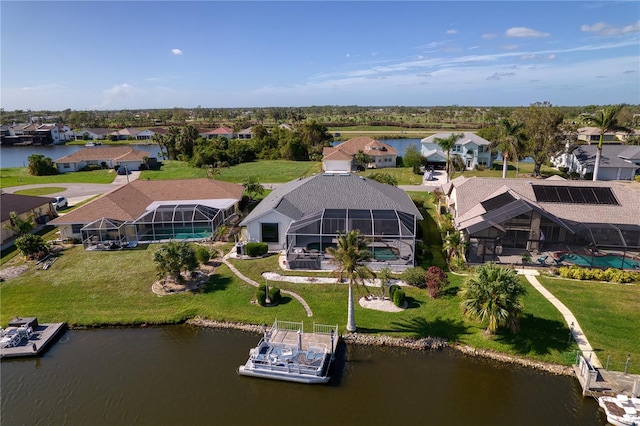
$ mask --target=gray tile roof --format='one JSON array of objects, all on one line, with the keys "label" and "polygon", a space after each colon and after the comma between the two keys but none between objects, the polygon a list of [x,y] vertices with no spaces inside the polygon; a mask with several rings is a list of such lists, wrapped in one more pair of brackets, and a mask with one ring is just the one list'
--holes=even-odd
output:
[{"label": "gray tile roof", "polygon": [[[602,148],[600,167],[621,168],[637,168],[638,166],[620,157],[621,153],[633,152],[632,148],[624,145],[607,145]],[[579,162],[587,166],[594,166],[597,150],[597,145],[581,145],[574,150],[574,154]]]},{"label": "gray tile roof", "polygon": [[242,221],[240,225],[245,225],[268,212],[274,210],[294,220],[299,220],[303,215],[327,209],[359,209],[396,210],[412,214],[421,219],[422,217],[408,195],[402,189],[350,174],[328,173],[315,175],[310,177],[289,182],[275,189]]}]

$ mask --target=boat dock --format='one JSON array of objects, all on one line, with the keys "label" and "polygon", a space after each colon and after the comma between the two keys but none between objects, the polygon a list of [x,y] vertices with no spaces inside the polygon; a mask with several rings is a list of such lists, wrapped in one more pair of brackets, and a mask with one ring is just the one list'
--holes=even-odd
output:
[{"label": "boat dock", "polygon": [[622,394],[637,397],[640,392],[640,375],[608,370],[594,367],[585,357],[579,356],[578,364],[574,364],[573,368],[577,378],[583,390],[583,395],[597,398],[603,396],[614,396]]},{"label": "boat dock", "polygon": [[273,344],[279,344],[285,346],[297,346],[301,349],[299,350],[308,351],[314,348],[329,348],[330,353],[335,353],[338,340],[337,336],[331,337],[330,333],[323,334],[315,333],[300,333],[296,330],[292,330],[274,327],[268,341]]},{"label": "boat dock", "polygon": [[11,333],[12,329],[17,329],[22,325],[26,324],[32,331],[29,336],[23,336],[20,341],[11,346],[5,346],[0,348],[0,358],[26,357],[39,356],[66,327],[66,323],[52,323],[38,324],[36,318],[15,318],[9,323],[9,327],[2,332],[7,333]]}]

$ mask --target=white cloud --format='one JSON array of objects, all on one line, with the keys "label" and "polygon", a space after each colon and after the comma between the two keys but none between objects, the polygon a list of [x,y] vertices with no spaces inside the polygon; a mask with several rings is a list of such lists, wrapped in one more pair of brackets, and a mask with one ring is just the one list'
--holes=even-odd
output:
[{"label": "white cloud", "polygon": [[504,45],[503,44],[502,49],[507,50],[514,50],[518,48],[520,46],[513,44],[511,45]]},{"label": "white cloud", "polygon": [[114,107],[125,104],[127,102],[123,102],[131,99],[133,94],[136,89],[132,86],[126,83],[122,83],[124,84],[115,85],[109,89],[103,90],[104,100],[100,105],[96,105],[89,107],[92,109],[98,109],[103,108]]},{"label": "white cloud", "polygon": [[504,34],[508,37],[516,37],[520,38],[527,37],[535,37],[533,38],[547,37],[551,34],[542,32],[532,29],[524,27],[513,27],[508,29]]},{"label": "white cloud", "polygon": [[549,60],[555,60],[557,56],[554,54],[549,54],[547,58]]},{"label": "white cloud", "polygon": [[450,29],[446,31],[446,34],[451,35],[453,35],[458,34],[458,30],[456,29]]},{"label": "white cloud", "polygon": [[351,57],[350,53],[346,53],[345,57],[348,59]]},{"label": "white cloud", "polygon": [[65,86],[60,84],[40,84],[38,85],[21,87],[23,91],[48,91],[60,89],[65,89]]},{"label": "white cloud", "polygon": [[537,55],[533,54],[527,54],[520,56],[519,60],[532,60],[537,58]]},{"label": "white cloud", "polygon": [[604,36],[616,36],[620,35],[636,33],[640,32],[640,20],[633,24],[622,27],[618,27],[601,22],[591,25],[584,24],[580,27],[581,31],[593,33],[597,35]]},{"label": "white cloud", "polygon": [[516,74],[513,72],[497,72],[486,78],[486,80],[501,80],[502,77],[514,76]]},{"label": "white cloud", "polygon": [[179,49],[175,48],[177,49],[172,49],[171,52],[173,55],[183,55],[183,51]]},{"label": "white cloud", "polygon": [[497,37],[497,35],[493,33],[486,33],[482,35],[483,40],[484,39],[492,39]]}]

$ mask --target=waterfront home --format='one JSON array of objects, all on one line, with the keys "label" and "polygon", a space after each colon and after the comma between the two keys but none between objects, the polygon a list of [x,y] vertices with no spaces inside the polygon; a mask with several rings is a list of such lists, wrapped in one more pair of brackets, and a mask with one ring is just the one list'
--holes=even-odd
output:
[{"label": "waterfront home", "polygon": [[234,130],[231,128],[222,126],[213,130],[207,131],[200,133],[200,137],[201,136],[206,139],[213,139],[219,137],[224,137],[228,139],[233,139],[235,136]]},{"label": "waterfront home", "polygon": [[[599,180],[633,180],[635,176],[640,171],[640,146],[614,145],[608,145],[602,147],[601,159],[598,177]],[[551,158],[551,161],[556,168],[566,168],[568,173],[577,173],[579,177],[584,178],[589,175],[592,175],[594,169],[597,150],[597,145],[581,145],[568,148],[563,153]]]},{"label": "waterfront home", "polygon": [[156,159],[150,157],[151,153],[147,151],[143,151],[135,149],[129,146],[102,146],[94,147],[84,148],[64,157],[54,160],[59,172],[74,172],[79,171],[88,166],[97,166],[101,168],[108,168],[125,167],[130,171],[140,170],[142,164],[156,161]]},{"label": "waterfront home", "polygon": [[[456,155],[462,158],[467,170],[473,169],[477,166],[492,167],[495,156],[490,149],[491,142],[471,132],[463,132],[463,137],[458,140],[451,149],[450,156]],[[444,139],[449,137],[456,132],[448,132],[435,134],[421,140],[421,155],[427,159],[429,165],[443,169],[446,162],[447,153],[442,150],[438,144],[436,139]]]},{"label": "waterfront home", "polygon": [[32,216],[36,223],[41,224],[47,223],[51,218],[55,218],[57,215],[56,211],[52,204],[55,199],[48,197],[31,196],[1,192],[0,197],[1,235],[1,243],[3,244],[17,235],[10,229],[5,227],[11,223],[11,212],[15,212],[18,217],[24,220],[28,219]]},{"label": "waterfront home", "polygon": [[84,128],[74,132],[76,140],[104,140],[110,132],[112,131],[106,128]]},{"label": "waterfront home", "polygon": [[160,180],[136,180],[119,187],[84,205],[50,222],[60,228],[61,238],[82,241],[85,248],[99,250],[125,247],[142,243],[154,243],[178,239],[183,240],[195,240],[210,239],[217,229],[226,223],[235,213],[243,192],[243,185],[202,178],[164,181]]},{"label": "waterfront home", "polygon": [[[601,130],[596,127],[583,127],[578,129],[577,140],[591,144],[598,144],[600,139],[600,134]],[[622,143],[620,137],[614,132],[606,132],[603,136],[603,143],[618,144]]]},{"label": "waterfront home", "polygon": [[497,261],[497,256],[506,252],[519,253],[529,252],[534,254],[550,250],[572,251],[579,252],[602,250],[637,254],[640,249],[640,188],[615,182],[565,180],[559,177],[538,180],[467,177],[460,176],[443,186],[445,198],[443,202],[449,212],[453,215],[455,227],[469,244],[469,260],[473,262]]},{"label": "waterfront home", "polygon": [[396,187],[348,173],[322,173],[307,178],[291,181],[276,188],[256,206],[254,210],[241,222],[243,240],[266,242],[272,251],[285,250],[288,269],[334,269],[326,252],[327,247],[335,246],[338,236],[352,230],[358,230],[368,240],[372,256],[370,267],[377,269],[387,266],[398,271],[414,265],[417,222],[422,216],[406,192]]},{"label": "waterfront home", "polygon": [[325,147],[323,150],[323,170],[327,172],[349,172],[358,166],[355,156],[360,152],[367,155],[370,159],[369,163],[360,165],[369,168],[377,168],[396,167],[397,152],[395,148],[369,137],[356,137],[341,143],[333,147]]},{"label": "waterfront home", "polygon": [[250,127],[239,131],[237,134],[237,138],[245,140],[252,139],[253,135],[253,131],[251,127]]}]

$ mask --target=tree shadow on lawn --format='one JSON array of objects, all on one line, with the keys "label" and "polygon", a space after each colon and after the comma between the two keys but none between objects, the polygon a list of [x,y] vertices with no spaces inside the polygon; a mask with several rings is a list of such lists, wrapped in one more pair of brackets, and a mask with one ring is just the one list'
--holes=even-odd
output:
[{"label": "tree shadow on lawn", "polygon": [[526,314],[520,321],[520,330],[516,333],[512,333],[508,330],[502,330],[495,336],[495,340],[504,344],[508,345],[519,354],[524,355],[532,354],[539,355],[544,355],[549,354],[553,351],[562,352],[567,351],[571,344],[569,337],[569,330],[565,323],[536,317],[530,314]]},{"label": "tree shadow on lawn", "polygon": [[200,288],[200,292],[205,294],[210,293],[217,291],[223,291],[227,289],[232,282],[231,277],[223,277],[218,274],[212,274],[204,285]]},{"label": "tree shadow on lawn", "polygon": [[470,334],[467,327],[462,322],[451,319],[442,319],[438,317],[431,321],[428,321],[424,318],[419,317],[397,322],[390,323],[395,327],[392,331],[411,334],[418,338],[429,337],[438,337],[445,338],[451,341],[457,341],[461,335]]}]

